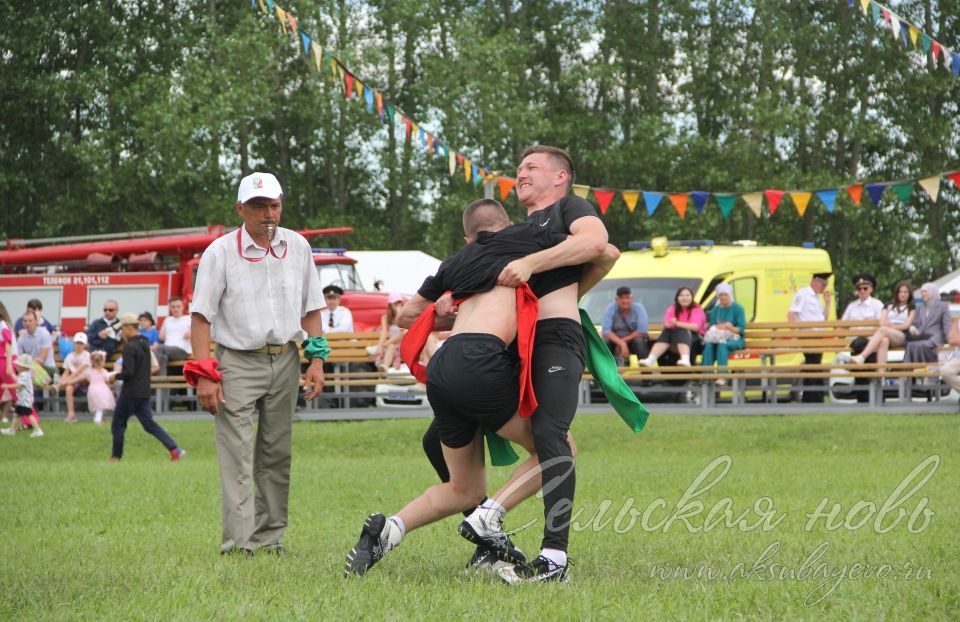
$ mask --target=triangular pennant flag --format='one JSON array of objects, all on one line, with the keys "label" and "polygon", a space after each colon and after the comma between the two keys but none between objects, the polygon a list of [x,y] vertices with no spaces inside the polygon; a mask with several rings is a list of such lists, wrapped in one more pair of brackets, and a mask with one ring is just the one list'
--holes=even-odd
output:
[{"label": "triangular pennant flag", "polygon": [[956,172],[948,173],[946,177],[950,178],[957,187],[960,188],[960,171]]},{"label": "triangular pennant flag", "polygon": [[830,214],[834,212],[837,195],[837,189],[826,189],[815,192],[817,196]]},{"label": "triangular pennant flag", "polygon": [[584,185],[575,184],[571,187],[574,194],[582,198],[586,199],[588,195],[590,190],[590,186]]},{"label": "triangular pennant flag", "polygon": [[803,217],[806,211],[813,193],[807,192],[790,192],[791,199],[799,215]]},{"label": "triangular pennant flag", "polygon": [[862,196],[863,184],[856,184],[848,187],[847,191],[852,200],[854,204],[858,206],[861,204]]},{"label": "triangular pennant flag", "polygon": [[669,194],[669,199],[672,204],[682,220],[684,218],[689,196],[685,193]]},{"label": "triangular pennant flag", "polygon": [[606,214],[615,191],[609,190],[602,190],[594,189],[593,192],[601,212],[604,216]]},{"label": "triangular pennant flag", "polygon": [[300,31],[300,37],[302,42],[304,54],[306,56],[309,58],[311,46],[311,40],[309,35],[305,31]]},{"label": "triangular pennant flag", "polygon": [[298,31],[298,25],[297,21],[293,15],[287,12],[287,20],[290,25],[292,33],[296,35]]},{"label": "triangular pennant flag", "polygon": [[475,163],[472,167],[472,173],[474,185],[479,185],[481,182],[482,184],[483,176],[481,173],[481,169],[479,169]]},{"label": "triangular pennant flag", "polygon": [[457,152],[456,155],[456,159],[458,164],[462,164],[465,162],[469,162],[469,160],[466,160],[464,156],[461,153]]},{"label": "triangular pennant flag", "polygon": [[419,141],[421,145],[426,145],[426,131],[414,124],[414,127],[417,132]]},{"label": "triangular pennant flag", "polygon": [[899,33],[901,39],[905,47],[909,47],[910,44],[908,32],[908,24],[905,22],[901,22],[901,25]]},{"label": "triangular pennant flag", "polygon": [[336,59],[332,57],[329,52],[325,52],[324,55],[325,58],[329,57],[330,59],[331,68],[333,77],[336,78],[338,77],[338,70],[339,68]]},{"label": "triangular pennant flag", "polygon": [[516,184],[516,179],[501,177],[498,180],[498,185],[500,193],[501,201],[505,201],[512,190]]},{"label": "triangular pennant flag", "polygon": [[263,0],[257,0],[259,7],[263,13],[269,15],[269,11]]},{"label": "triangular pennant flag", "polygon": [[466,182],[470,182],[472,177],[473,171],[473,167],[471,161],[468,159],[464,158],[463,161],[464,177]]},{"label": "triangular pennant flag", "polygon": [[931,37],[925,33],[921,33],[921,48],[924,54],[928,54],[930,51],[932,43]]},{"label": "triangular pennant flag", "polygon": [[881,11],[879,6],[876,2],[871,5],[871,16],[874,23],[878,22],[881,18]]},{"label": "triangular pennant flag", "polygon": [[348,72],[345,72],[344,76],[345,82],[345,98],[350,99],[353,94],[353,90],[354,76]]},{"label": "triangular pennant flag", "polygon": [[364,98],[366,102],[368,113],[369,111],[372,115],[374,111],[374,91],[368,87],[365,87],[364,92]]},{"label": "triangular pennant flag", "polygon": [[873,204],[877,207],[879,207],[883,194],[887,187],[886,183],[878,183],[876,184],[867,184],[866,188]]},{"label": "triangular pennant flag", "polygon": [[623,199],[627,206],[629,213],[633,213],[636,207],[639,197],[640,192],[636,191],[623,191],[622,194]]},{"label": "triangular pennant flag", "polygon": [[393,106],[388,104],[386,107],[386,111],[388,119],[391,124],[394,122],[395,114],[395,109]]},{"label": "triangular pennant flag", "polygon": [[960,74],[960,53],[954,52],[951,53],[952,63],[952,73],[955,78]]},{"label": "triangular pennant flag", "polygon": [[434,155],[434,136],[428,132],[427,137],[427,141],[426,145],[427,147],[427,151],[432,155]]},{"label": "triangular pennant flag", "polygon": [[403,121],[405,128],[405,141],[408,142],[410,141],[412,129],[412,121],[407,117],[403,115]]},{"label": "triangular pennant flag", "polygon": [[938,60],[938,56],[940,55],[941,47],[939,43],[935,39],[932,44],[932,55],[933,59],[934,67],[936,67]]},{"label": "triangular pennant flag", "polygon": [[286,14],[284,10],[278,5],[275,6],[275,11],[281,27],[283,33],[285,34],[287,33],[286,20]]},{"label": "triangular pennant flag", "polygon": [[694,191],[690,193],[690,195],[694,202],[695,208],[698,215],[702,213],[705,207],[710,195],[710,193],[702,191]]},{"label": "triangular pennant flag", "polygon": [[748,207],[757,218],[760,218],[762,211],[763,192],[753,192],[751,193],[747,193],[742,195],[743,200],[747,203]]},{"label": "triangular pennant flag", "polygon": [[273,0],[266,0],[267,5],[268,9],[268,14],[272,19],[272,17],[274,10],[274,4]]},{"label": "triangular pennant flag", "polygon": [[449,152],[448,164],[449,172],[452,177],[455,174],[457,161],[456,154],[452,151]]},{"label": "triangular pennant flag", "polygon": [[940,187],[941,177],[938,175],[926,178],[918,180],[918,182],[921,187],[926,192],[933,202],[936,202],[938,197]]},{"label": "triangular pennant flag", "polygon": [[356,78],[355,83],[355,87],[358,98],[363,98],[364,94],[364,85],[362,81]]},{"label": "triangular pennant flag", "polygon": [[383,103],[382,94],[377,90],[374,95],[375,99],[376,108],[377,114],[382,120],[384,116],[384,107]]},{"label": "triangular pennant flag", "polygon": [[775,214],[783,197],[786,192],[779,190],[766,190],[764,193],[766,197],[768,209],[771,215]]},{"label": "triangular pennant flag", "polygon": [[891,12],[885,7],[881,6],[881,10],[883,18],[887,23],[891,23]]},{"label": "triangular pennant flag", "polygon": [[715,198],[719,206],[724,219],[729,218],[736,201],[736,196],[727,194],[716,194]]},{"label": "triangular pennant flag", "polygon": [[321,71],[322,51],[322,47],[314,41],[311,45],[312,45],[314,60],[317,71]]},{"label": "triangular pennant flag", "polygon": [[893,190],[902,203],[906,203],[908,202],[913,191],[913,182],[907,182],[893,185]]},{"label": "triangular pennant flag", "polygon": [[649,216],[652,216],[662,200],[663,194],[655,192],[643,192],[643,196],[646,208]]},{"label": "triangular pennant flag", "polygon": [[909,36],[911,41],[914,48],[918,48],[918,40],[920,32],[917,28],[910,24],[909,29]]},{"label": "triangular pennant flag", "polygon": [[871,0],[860,0],[860,4],[864,15],[867,15]]}]

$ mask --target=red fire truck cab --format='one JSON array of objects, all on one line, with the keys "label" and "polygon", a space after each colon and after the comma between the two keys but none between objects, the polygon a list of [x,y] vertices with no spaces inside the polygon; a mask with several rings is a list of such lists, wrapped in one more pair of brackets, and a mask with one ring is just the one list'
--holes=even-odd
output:
[{"label": "red fire truck cab", "polygon": [[[14,320],[24,310],[29,299],[39,299],[43,305],[43,316],[68,336],[83,330],[88,322],[102,315],[102,304],[108,299],[117,299],[121,311],[150,312],[160,325],[168,313],[168,301],[171,296],[181,296],[188,305],[192,299],[200,255],[211,242],[228,231],[221,224],[207,227],[39,240],[7,240],[6,249],[0,251],[0,299]],[[314,260],[322,285],[338,284],[346,291],[340,302],[352,310],[356,331],[377,329],[386,307],[386,293],[363,292],[354,261],[343,249],[314,249]],[[350,233],[350,227],[299,231],[306,237]]]}]

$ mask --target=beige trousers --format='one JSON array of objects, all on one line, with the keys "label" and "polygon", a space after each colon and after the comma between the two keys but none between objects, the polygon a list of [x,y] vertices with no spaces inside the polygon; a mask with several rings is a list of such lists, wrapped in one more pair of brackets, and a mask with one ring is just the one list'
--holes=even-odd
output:
[{"label": "beige trousers", "polygon": [[[215,352],[221,372],[225,403],[220,405],[220,414],[215,418],[216,440],[221,482],[222,537],[221,552],[236,548],[252,549],[279,544],[287,525],[288,501],[291,459],[292,421],[297,401],[300,376],[299,352],[295,346],[278,355],[259,354],[229,349],[218,345]],[[259,413],[259,421],[254,434],[253,414],[255,410]]]}]

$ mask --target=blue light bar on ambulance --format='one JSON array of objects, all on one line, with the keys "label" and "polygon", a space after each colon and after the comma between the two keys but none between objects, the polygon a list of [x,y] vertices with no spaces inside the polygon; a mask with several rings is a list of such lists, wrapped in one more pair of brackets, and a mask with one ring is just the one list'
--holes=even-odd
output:
[{"label": "blue light bar on ambulance", "polygon": [[347,249],[343,248],[311,248],[313,253],[333,254],[340,255],[345,255]]}]

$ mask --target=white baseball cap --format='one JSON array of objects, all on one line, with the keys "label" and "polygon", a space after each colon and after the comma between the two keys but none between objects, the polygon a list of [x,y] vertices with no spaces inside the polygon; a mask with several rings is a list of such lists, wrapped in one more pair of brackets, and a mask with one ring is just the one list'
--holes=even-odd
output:
[{"label": "white baseball cap", "polygon": [[251,199],[257,197],[263,197],[271,199],[277,199],[283,196],[282,189],[278,181],[274,175],[269,173],[255,172],[241,180],[238,191],[238,203],[245,203]]},{"label": "white baseball cap", "polygon": [[88,344],[88,339],[85,333],[81,332],[78,332],[74,335],[73,340],[76,343],[81,343]]}]

